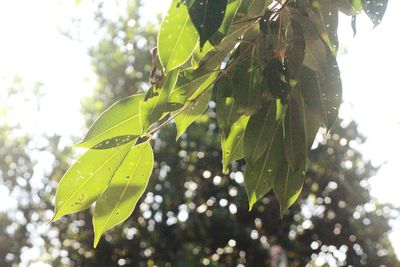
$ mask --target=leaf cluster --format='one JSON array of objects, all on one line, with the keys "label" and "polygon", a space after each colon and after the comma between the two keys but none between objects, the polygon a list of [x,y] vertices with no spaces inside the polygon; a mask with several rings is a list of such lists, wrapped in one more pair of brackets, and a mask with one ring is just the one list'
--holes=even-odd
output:
[{"label": "leaf cluster", "polygon": [[280,2],[268,0],[173,0],[171,5],[161,25],[157,40],[157,47],[152,51],[153,63],[150,80],[151,87],[144,93],[136,94],[115,103],[96,120],[79,146],[89,149],[68,171],[61,180],[56,195],[56,209],[54,220],[68,214],[84,210],[96,202],[93,218],[96,246],[103,232],[124,221],[131,213],[146,188],[153,166],[153,155],[150,141],[156,132],[171,121],[175,121],[178,139],[193,122],[203,114],[212,99],[216,106],[216,115],[220,131],[223,161],[222,170],[227,173],[231,162],[244,158],[246,162],[245,183],[250,208],[269,191],[274,190],[281,207],[281,215],[295,202],[303,186],[308,154],[320,127],[331,128],[337,118],[342,96],[340,74],[336,59],[338,47],[337,31],[339,10],[346,14],[355,15],[364,9],[375,25],[380,23],[388,1],[334,0],[289,0]]}]

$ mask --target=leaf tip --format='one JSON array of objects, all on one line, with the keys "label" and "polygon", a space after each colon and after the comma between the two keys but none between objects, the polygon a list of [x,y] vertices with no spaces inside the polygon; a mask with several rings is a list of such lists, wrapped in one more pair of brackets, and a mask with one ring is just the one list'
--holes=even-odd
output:
[{"label": "leaf tip", "polygon": [[100,237],[96,234],[95,234],[93,246],[93,248],[96,248],[100,240],[101,235]]},{"label": "leaf tip", "polygon": [[52,217],[48,223],[51,223],[56,221],[62,217],[64,215],[60,215],[58,211],[56,210],[54,213],[53,217]]}]

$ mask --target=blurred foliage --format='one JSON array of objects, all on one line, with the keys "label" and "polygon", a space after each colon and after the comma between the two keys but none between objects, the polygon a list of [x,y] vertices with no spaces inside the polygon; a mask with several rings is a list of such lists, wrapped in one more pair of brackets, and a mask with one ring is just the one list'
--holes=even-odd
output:
[{"label": "blurred foliage", "polygon": [[[398,210],[390,206],[377,203],[369,194],[368,179],[378,171],[355,149],[364,139],[359,135],[355,123],[339,123],[320,141],[311,154],[305,184],[299,201],[280,220],[278,203],[272,194],[268,194],[249,212],[243,181],[243,161],[236,162],[228,176],[221,173],[221,154],[213,102],[207,113],[175,144],[176,133],[173,125],[165,128],[154,141],[155,167],[148,190],[134,213],[126,222],[107,233],[95,251],[92,247],[93,233],[90,214],[86,211],[60,219],[40,233],[35,232],[35,225],[42,224],[49,219],[48,210],[52,208],[50,197],[54,192],[56,183],[68,167],[71,151],[59,146],[60,137],[49,137],[43,146],[35,148],[39,150],[51,151],[54,156],[51,171],[42,176],[40,186],[32,187],[30,181],[34,172],[35,157],[29,135],[19,138],[6,124],[0,123],[0,180],[18,199],[18,206],[13,213],[0,213],[0,266],[17,266],[26,250],[34,245],[43,247],[41,260],[53,266],[385,266],[389,267],[400,266],[395,256],[387,235],[390,230],[389,220],[398,216]],[[149,51],[155,44],[155,29],[151,26],[144,26],[138,14],[139,2],[131,1],[125,15],[111,19],[105,16],[100,2],[97,17],[101,39],[99,44],[90,49],[94,69],[99,78],[93,97],[83,100],[83,111],[89,125],[99,113],[116,100],[143,89],[148,80],[151,56]]]}]

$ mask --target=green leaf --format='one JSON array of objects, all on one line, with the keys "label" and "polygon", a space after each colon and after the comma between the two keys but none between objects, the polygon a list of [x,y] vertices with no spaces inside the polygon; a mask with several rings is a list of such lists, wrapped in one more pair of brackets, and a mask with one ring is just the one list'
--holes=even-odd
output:
[{"label": "green leaf", "polygon": [[158,46],[158,53],[160,61],[165,71],[168,72],[184,64],[191,56],[197,44],[199,38],[195,28],[190,19],[188,11],[185,5],[181,4],[181,0],[174,0],[172,3],[170,8],[161,25],[157,40]]},{"label": "green leaf", "polygon": [[154,162],[152,149],[150,143],[147,141],[132,148],[127,155],[118,169],[115,173],[107,189],[101,195],[96,202],[93,218],[94,231],[95,235],[94,240],[94,247],[96,247],[103,233],[107,230],[125,221],[132,213],[138,201],[146,189],[153,167]]},{"label": "green leaf", "polygon": [[178,78],[179,70],[175,69],[167,74],[162,88],[152,87],[148,93],[146,97],[149,96],[149,98],[140,103],[140,117],[141,127],[142,133],[145,133],[151,125],[159,120],[165,112],[167,112],[169,107],[168,102],[171,93],[176,83]]},{"label": "green leaf", "polygon": [[[337,0],[333,3],[337,9],[343,13],[349,16],[353,16],[357,14],[359,11],[357,8],[356,3],[353,2],[355,1],[343,0]],[[359,1],[361,0],[357,0],[357,2]],[[361,7],[362,9],[362,4]]]},{"label": "green leaf", "polygon": [[320,72],[315,72],[305,67],[302,71],[300,80],[302,89],[302,93],[305,102],[312,112],[318,116],[329,130],[337,118],[342,99],[342,87],[339,69],[334,55],[332,55],[329,51],[326,56],[326,60],[327,64],[322,68]]},{"label": "green leaf", "polygon": [[280,213],[282,218],[283,215],[288,209],[298,198],[301,192],[304,181],[305,175],[305,164],[295,172],[291,169],[286,161],[282,161],[273,187],[275,194],[276,195],[280,205]]},{"label": "green leaf", "polygon": [[[228,133],[232,124],[236,121],[237,121],[240,116],[241,115],[236,112],[235,100],[231,97],[217,97],[216,102],[216,115],[218,124],[221,129],[223,133]],[[219,89],[217,92],[218,93]]]},{"label": "green leaf", "polygon": [[[306,16],[295,9],[291,8],[289,9],[290,13],[291,21],[294,21],[302,27],[304,36],[305,44],[305,53],[304,57],[303,64],[314,71],[319,72],[323,67],[326,63],[326,58],[328,53],[332,53],[329,47],[323,39],[320,34],[322,29],[321,26],[317,26],[318,23],[322,23],[319,18],[321,17],[320,13],[318,8],[316,12],[309,11],[310,15]],[[318,1],[315,1],[317,7],[319,6]]]},{"label": "green leaf", "polygon": [[56,192],[55,201],[55,214],[52,221],[56,220],[67,214],[75,213],[83,210],[89,207],[107,187],[112,177],[129,151],[133,143],[129,143],[115,148],[100,150],[90,150],[81,156],[79,160],[70,167],[60,181]]},{"label": "green leaf", "polygon": [[380,24],[381,21],[385,13],[387,7],[388,1],[389,0],[362,0],[363,8],[365,12],[369,17],[373,23],[375,27]]},{"label": "green leaf", "polygon": [[241,54],[246,53],[248,54],[244,56],[245,59],[233,69],[230,76],[232,80],[233,88],[233,96],[237,105],[237,112],[242,114],[249,115],[253,114],[259,107],[262,94],[261,91],[261,85],[263,76],[261,67],[258,60],[256,51],[256,46],[252,44],[241,46],[236,51]]},{"label": "green leaf", "polygon": [[229,0],[227,5],[225,14],[224,19],[221,25],[216,33],[210,38],[209,42],[206,42],[201,49],[199,45],[195,50],[192,61],[194,66],[198,66],[199,60],[203,58],[207,53],[214,49],[214,47],[219,45],[223,39],[224,39],[228,32],[234,19],[242,0]]},{"label": "green leaf", "polygon": [[249,118],[248,116],[240,116],[237,121],[234,122],[231,126],[228,133],[223,132],[221,138],[221,142],[223,157],[223,172],[226,173],[228,172],[228,167],[230,163],[236,160],[242,159],[244,157],[243,148],[243,142],[246,126],[248,122]]},{"label": "green leaf", "polygon": [[200,68],[195,70],[187,70],[182,73],[178,80],[176,85],[171,94],[169,100],[170,103],[184,105],[189,98],[193,98],[200,94],[204,91],[212,87],[213,82],[215,81],[217,76],[219,72],[219,68],[213,71],[208,71]]},{"label": "green leaf", "polygon": [[271,0],[252,0],[249,5],[248,9],[247,10],[247,16],[251,18],[261,16],[264,14],[268,7],[273,1]]},{"label": "green leaf", "polygon": [[314,28],[318,30],[319,36],[325,43],[330,49],[332,53],[336,55],[338,48],[338,37],[337,33],[338,25],[338,12],[335,8],[333,1],[329,0],[315,0],[312,4],[313,10],[310,9],[308,16],[314,24]]},{"label": "green leaf", "polygon": [[287,42],[285,51],[284,64],[285,68],[287,69],[287,73],[289,78],[288,80],[297,80],[300,71],[302,67],[305,55],[305,45],[306,47],[302,26],[295,20],[291,18],[287,31],[289,36]]},{"label": "green leaf", "polygon": [[[239,39],[243,37],[244,33],[253,28],[255,25],[248,23],[241,23],[236,25],[231,25],[228,32],[225,37],[220,44],[214,47],[208,47],[208,43],[206,43],[203,50],[197,49],[194,52],[192,62],[194,67],[201,67],[204,69],[211,71],[220,66],[222,62],[232,50],[238,42]],[[244,42],[248,40],[243,39]]]},{"label": "green leaf", "polygon": [[244,140],[244,153],[247,164],[254,162],[261,157],[269,146],[273,139],[272,137],[276,131],[275,127],[276,121],[276,106],[275,102],[263,105],[261,109],[256,113],[250,117],[248,124],[245,131]]},{"label": "green leaf", "polygon": [[254,204],[273,188],[277,174],[284,158],[283,149],[283,138],[282,125],[280,121],[276,121],[271,127],[273,130],[265,141],[269,144],[263,155],[259,159],[254,162],[247,162],[244,176],[245,186],[249,203],[249,209],[251,210]]},{"label": "green leaf", "polygon": [[[141,129],[139,115],[139,104],[144,98],[144,94],[137,94],[121,100],[115,103],[109,108],[103,112],[90,128],[83,140],[75,146],[86,148],[91,148],[96,147],[96,149],[110,148],[112,144],[115,146],[126,143],[125,138],[118,138],[123,136],[130,136],[128,142],[140,135]],[[102,142],[106,143],[108,140],[108,146],[106,147],[101,145]],[[116,136],[119,140],[114,140]]]},{"label": "green leaf", "polygon": [[212,37],[215,32],[217,32],[222,23],[224,18],[227,5],[227,0],[193,0],[189,7],[189,12],[191,20],[196,28],[198,33],[200,37],[200,49],[202,49],[206,41],[207,41]]},{"label": "green leaf", "polygon": [[305,112],[304,101],[299,88],[295,86],[289,96],[288,101],[284,122],[284,145],[286,158],[291,169],[296,171],[305,163],[307,155],[307,136],[306,129]]},{"label": "green leaf", "polygon": [[[212,88],[208,87],[210,88],[205,89],[203,84],[203,86],[198,88],[194,95],[196,99],[192,100],[189,100],[189,104],[186,106],[184,106],[184,112],[177,111],[173,113],[174,119],[176,123],[177,131],[177,140],[181,136],[192,123],[204,113],[208,106],[212,93]],[[203,91],[199,94],[197,94],[197,91]],[[215,79],[216,74],[211,78]]]},{"label": "green leaf", "polygon": [[311,110],[311,109],[306,106],[305,107],[305,118],[306,126],[305,124],[307,136],[307,153],[309,153],[314,142],[316,136],[321,126],[321,121],[316,114],[314,114]]}]

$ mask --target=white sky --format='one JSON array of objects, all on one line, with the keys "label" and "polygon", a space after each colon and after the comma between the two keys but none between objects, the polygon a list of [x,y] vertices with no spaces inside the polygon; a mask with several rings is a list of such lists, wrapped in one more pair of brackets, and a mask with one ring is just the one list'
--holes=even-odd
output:
[{"label": "white sky", "polygon": [[[80,98],[90,94],[95,80],[86,51],[85,44],[72,41],[60,34],[57,27],[72,16],[79,16],[91,11],[84,6],[78,10],[74,6],[74,1],[64,1],[46,0],[35,1],[29,0],[0,0],[0,90],[8,86],[8,81],[16,74],[20,74],[26,82],[42,81],[46,94],[39,116],[32,116],[28,106],[20,107],[21,112],[15,117],[35,133],[59,133],[65,136],[81,135],[83,121],[80,111]],[[344,104],[342,108],[341,117],[354,119],[358,122],[360,131],[368,138],[367,143],[359,149],[375,164],[386,163],[371,181],[372,193],[382,202],[390,202],[400,207],[400,198],[397,191],[400,186],[400,159],[399,155],[400,147],[400,86],[398,81],[400,56],[400,37],[399,33],[400,19],[398,12],[400,8],[400,1],[391,0],[385,18],[380,26],[373,30],[365,17],[359,20],[359,32],[353,39],[349,19],[341,17],[347,21],[341,23],[339,34],[341,43],[349,52],[339,58],[344,88]],[[144,13],[150,16],[155,13],[154,7],[160,11],[165,9],[169,1],[163,0],[148,0]],[[400,256],[400,223],[396,222],[391,238]],[[87,31],[92,26],[88,20],[83,30]]]}]

